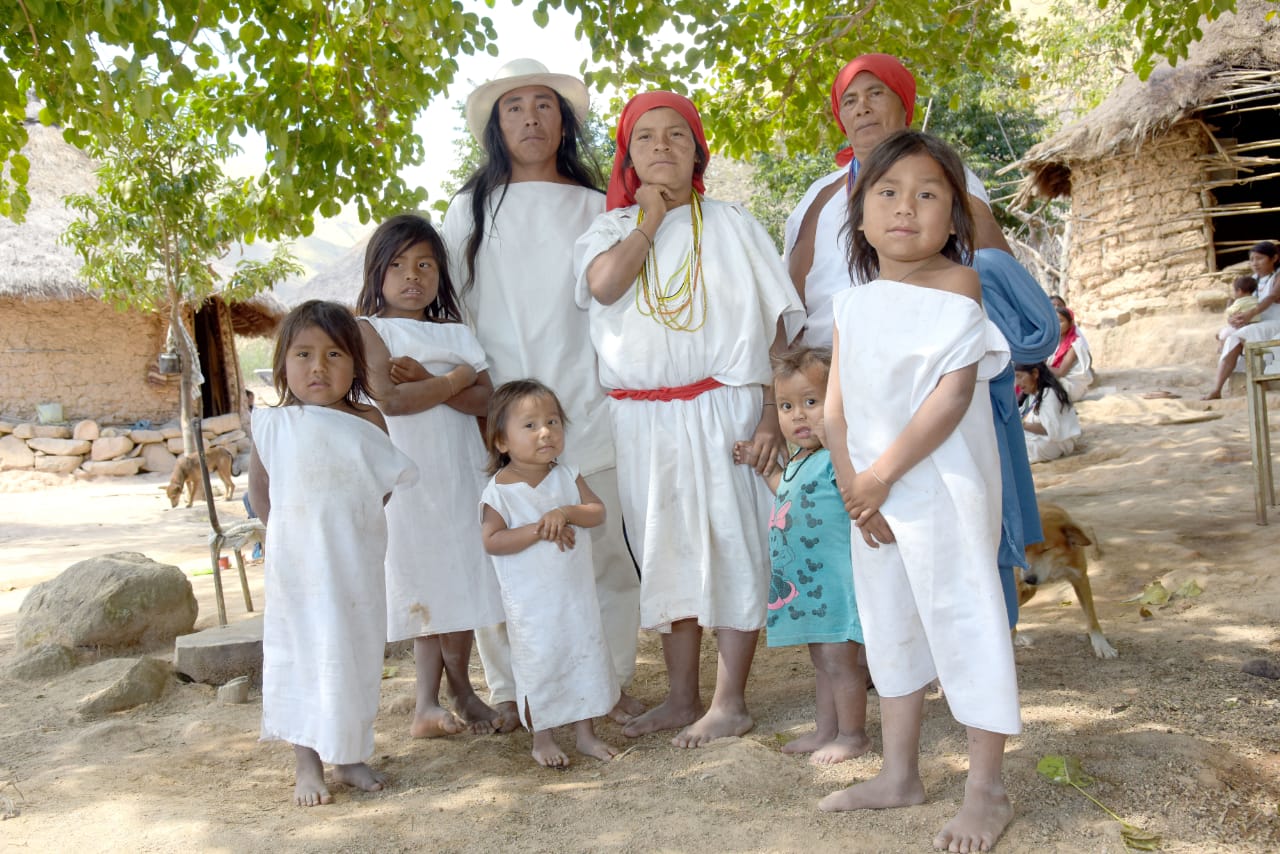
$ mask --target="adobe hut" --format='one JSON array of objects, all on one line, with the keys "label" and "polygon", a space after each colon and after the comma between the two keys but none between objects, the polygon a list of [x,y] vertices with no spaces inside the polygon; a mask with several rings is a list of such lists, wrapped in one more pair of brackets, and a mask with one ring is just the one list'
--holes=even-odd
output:
[{"label": "adobe hut", "polygon": [[1144,83],[1131,74],[1101,106],[1029,151],[1018,164],[1026,173],[1019,198],[1024,207],[1034,195],[1070,198],[1063,296],[1083,319],[1097,360],[1109,367],[1145,367],[1180,364],[1212,364],[1213,330],[1220,326],[1229,295],[1226,284],[1246,260],[1249,245],[1280,236],[1280,24],[1265,15],[1279,7],[1266,0],[1241,0],[1238,12],[1204,26],[1204,37],[1176,67],[1161,64]]},{"label": "adobe hut", "polygon": [[[79,278],[80,258],[58,239],[74,216],[61,201],[69,194],[83,192],[94,187],[94,164],[82,151],[64,142],[59,131],[28,119],[29,142],[23,152],[30,159],[30,207],[21,225],[0,216],[0,414],[24,420],[34,419],[39,403],[60,403],[66,420],[91,419],[104,423],[130,423],[142,419],[161,423],[176,417],[178,409],[176,375],[159,373],[157,357],[165,348],[166,314],[116,310],[93,295]],[[271,335],[287,309],[268,293],[243,302],[230,305],[215,296],[189,316],[189,327],[200,350],[204,385],[203,415],[212,416],[244,410],[244,385],[235,351],[234,335]]]}]

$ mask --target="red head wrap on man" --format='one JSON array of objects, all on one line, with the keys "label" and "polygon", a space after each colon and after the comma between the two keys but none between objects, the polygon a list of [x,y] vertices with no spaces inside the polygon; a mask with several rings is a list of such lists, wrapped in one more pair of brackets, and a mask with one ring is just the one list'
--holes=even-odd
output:
[{"label": "red head wrap on man", "polygon": [[[860,56],[846,64],[837,75],[832,87],[831,102],[833,114],[842,132],[847,131],[840,117],[840,103],[844,93],[856,75],[864,71],[869,72],[879,79],[898,96],[904,107],[907,127],[912,123],[916,93],[916,83],[914,77],[896,57],[886,54],[874,53]],[[851,147],[837,152],[836,159],[839,166],[848,165],[855,155]]]},{"label": "red head wrap on man", "polygon": [[709,157],[709,152],[700,116],[693,102],[683,96],[668,91],[652,91],[635,96],[624,107],[619,119],[616,136],[617,147],[606,198],[606,208],[610,210],[635,204],[635,192],[642,185],[632,165],[626,165],[630,139],[636,123],[643,114],[653,109],[665,107],[673,109],[687,121],[702,153],[702,165],[694,167],[692,186],[700,195],[706,193],[702,175]]}]

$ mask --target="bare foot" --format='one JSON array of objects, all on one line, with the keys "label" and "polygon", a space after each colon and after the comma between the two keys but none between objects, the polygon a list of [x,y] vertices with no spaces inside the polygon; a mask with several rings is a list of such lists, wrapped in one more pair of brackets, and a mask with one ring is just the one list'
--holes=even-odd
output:
[{"label": "bare foot", "polygon": [[901,807],[922,804],[925,800],[925,793],[922,781],[916,776],[900,780],[887,779],[883,773],[871,779],[826,796],[818,803],[821,811],[845,811],[861,809],[879,809]]},{"label": "bare foot", "polygon": [[640,701],[623,691],[613,709],[608,713],[608,717],[616,723],[624,725],[629,723],[638,716],[643,714],[646,710],[645,706]]},{"label": "bare foot", "polygon": [[700,704],[688,706],[673,704],[669,697],[668,700],[635,718],[623,728],[622,733],[629,738],[637,738],[655,732],[684,727],[695,721],[703,712]]},{"label": "bare foot", "polygon": [[861,756],[870,749],[870,740],[863,731],[850,735],[839,735],[814,752],[809,763],[820,766],[837,764]]},{"label": "bare foot", "polygon": [[436,705],[424,711],[416,711],[410,728],[411,738],[432,738],[456,734],[463,730],[463,724],[452,712]]},{"label": "bare foot", "polygon": [[714,706],[704,716],[684,729],[672,739],[672,744],[677,747],[690,748],[700,747],[718,738],[744,735],[754,727],[754,720],[743,711],[718,710]]},{"label": "bare foot", "polygon": [[533,740],[532,755],[539,764],[546,767],[558,769],[566,769],[570,764],[570,760],[556,742],[550,730],[543,730],[533,733]]},{"label": "bare foot", "polygon": [[295,777],[294,804],[301,806],[331,805],[333,799],[324,782],[323,775],[323,765],[314,750],[295,746],[296,768]]},{"label": "bare foot", "polygon": [[503,734],[510,733],[520,726],[520,719],[516,703],[512,700],[496,704],[493,708],[495,716],[492,720],[494,733]]},{"label": "bare foot", "polygon": [[464,698],[455,698],[454,705],[454,712],[470,733],[480,735],[491,734],[497,731],[496,723],[500,714],[473,693]]},{"label": "bare foot", "polygon": [[1208,401],[1217,400],[1221,399],[1221,393],[1218,391],[1212,391],[1207,393],[1199,399],[1203,401]]},{"label": "bare foot", "polygon": [[619,753],[618,749],[600,739],[593,731],[586,733],[580,731],[577,733],[576,744],[577,750],[582,754],[606,761],[613,759]]},{"label": "bare foot", "polygon": [[977,787],[967,782],[964,801],[958,814],[945,825],[933,841],[934,848],[951,852],[983,852],[990,851],[1013,817],[1013,808],[1002,785],[992,788]]},{"label": "bare foot", "polygon": [[785,743],[781,748],[782,753],[790,755],[811,753],[828,743],[832,740],[832,735],[815,730]]},{"label": "bare foot", "polygon": [[355,787],[367,792],[382,791],[387,779],[385,775],[375,772],[365,763],[353,763],[355,764],[335,765],[333,771],[333,778],[336,783],[341,783]]}]

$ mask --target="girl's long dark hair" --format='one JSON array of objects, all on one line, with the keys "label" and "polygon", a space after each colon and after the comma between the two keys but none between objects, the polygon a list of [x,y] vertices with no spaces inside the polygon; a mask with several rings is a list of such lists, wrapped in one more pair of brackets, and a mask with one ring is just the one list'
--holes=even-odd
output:
[{"label": "girl's long dark hair", "polygon": [[372,397],[368,390],[368,371],[361,334],[357,322],[349,309],[339,303],[319,300],[309,300],[292,309],[281,323],[277,336],[272,364],[273,383],[280,405],[297,405],[301,403],[288,387],[286,365],[288,351],[294,339],[302,329],[313,327],[319,328],[332,339],[335,344],[352,358],[354,371],[352,385],[345,395],[346,402],[354,408],[362,410],[368,408],[363,399]]},{"label": "girl's long dark hair", "polygon": [[[484,163],[466,180],[459,193],[471,193],[472,229],[464,247],[466,278],[462,286],[462,292],[469,291],[474,285],[476,259],[486,234],[486,222],[490,195],[500,188],[501,192],[492,208],[495,217],[503,201],[512,172],[512,161],[503,136],[498,114],[501,98],[493,104],[481,143],[486,155]],[[561,116],[561,140],[556,155],[556,168],[558,174],[585,188],[599,190],[601,179],[598,163],[585,152],[583,127],[567,100],[557,92],[556,96]]]},{"label": "girl's long dark hair", "polygon": [[1067,391],[1045,362],[1041,361],[1033,364],[1015,364],[1015,370],[1031,374],[1035,377],[1037,388],[1032,410],[1038,414],[1046,393],[1051,391],[1058,399],[1063,408],[1073,407]]},{"label": "girl's long dark hair", "polygon": [[849,216],[843,231],[849,238],[849,268],[856,281],[868,282],[878,277],[880,266],[877,250],[869,244],[862,229],[865,212],[865,198],[871,187],[885,175],[893,165],[903,158],[919,153],[927,154],[940,165],[953,195],[951,220],[954,230],[940,254],[956,263],[969,266],[973,258],[974,228],[963,162],[951,147],[941,140],[928,134],[912,130],[901,130],[892,134],[879,143],[861,166],[849,203]]},{"label": "girl's long dark hair", "polygon": [[438,270],[438,285],[436,298],[426,307],[424,320],[443,322],[461,322],[461,316],[454,287],[450,278],[447,250],[441,236],[425,217],[412,213],[397,215],[385,221],[377,228],[367,244],[363,272],[363,284],[357,300],[357,312],[363,316],[377,316],[387,304],[383,295],[383,285],[388,268],[399,255],[418,243],[427,243],[435,257]]}]

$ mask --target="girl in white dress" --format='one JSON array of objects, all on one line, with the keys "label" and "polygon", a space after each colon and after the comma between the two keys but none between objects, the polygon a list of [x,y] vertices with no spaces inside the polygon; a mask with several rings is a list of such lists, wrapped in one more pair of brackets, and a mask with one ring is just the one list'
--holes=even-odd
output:
[{"label": "girl in white dress", "polygon": [[877,777],[826,797],[819,806],[826,810],[874,809],[918,804],[926,800],[918,756],[925,687],[939,679],[954,717],[967,727],[970,767],[962,808],[934,838],[934,847],[954,851],[990,851],[1013,814],[1000,772],[1006,736],[1021,730],[1012,648],[996,560],[1001,520],[1000,465],[986,380],[1003,370],[1010,359],[1006,340],[984,315],[979,274],[969,266],[973,232],[961,161],[944,143],[916,131],[900,131],[880,142],[864,165],[850,200],[851,266],[865,283],[835,297],[835,349],[825,415],[829,447],[846,507],[860,532],[853,537],[853,566],[868,663],[882,703],[883,765]]},{"label": "girl in white dress", "polygon": [[[485,356],[475,336],[461,321],[442,239],[423,216],[405,213],[381,224],[367,244],[363,287],[357,300],[371,395],[386,418],[391,438],[418,466],[422,476],[414,487],[399,491],[387,507],[389,534],[386,564],[387,641],[413,639],[417,683],[415,712],[410,729],[412,737],[434,737],[458,733],[466,726],[476,733],[493,732],[495,712],[476,695],[467,672],[474,632],[503,620],[497,581],[473,520],[484,478],[485,453],[476,417],[485,413],[491,392]],[[447,670],[456,714],[439,704],[441,678]]]},{"label": "girl in white dress", "polygon": [[1082,432],[1078,416],[1067,390],[1044,362],[1033,364],[1019,364],[1015,366],[1015,381],[1021,392],[1025,394],[1020,410],[1029,463],[1044,462],[1072,453]]},{"label": "girl in white dress", "polygon": [[359,330],[348,308],[314,299],[295,308],[282,323],[273,360],[274,384],[283,406],[255,408],[249,490],[252,506],[267,526],[266,597],[263,643],[263,740],[282,739],[293,744],[296,762],[295,803],[308,807],[333,801],[324,781],[323,762],[334,764],[333,780],[371,792],[381,789],[385,780],[364,762],[373,752],[385,639],[385,600],[383,566],[387,543],[384,505],[395,485],[411,483],[416,476],[415,464],[391,444],[382,414],[360,400],[369,389]]},{"label": "girl in white dress", "polygon": [[493,395],[485,426],[492,476],[480,502],[485,549],[493,556],[502,592],[519,713],[525,726],[533,732],[533,757],[543,766],[563,768],[570,762],[554,739],[553,728],[573,723],[579,752],[607,761],[618,752],[595,735],[592,718],[608,714],[621,695],[600,615],[591,551],[591,538],[577,530],[597,527],[605,522],[605,506],[574,467],[556,463],[564,449],[565,413],[555,393],[534,379],[504,383]]}]

